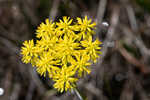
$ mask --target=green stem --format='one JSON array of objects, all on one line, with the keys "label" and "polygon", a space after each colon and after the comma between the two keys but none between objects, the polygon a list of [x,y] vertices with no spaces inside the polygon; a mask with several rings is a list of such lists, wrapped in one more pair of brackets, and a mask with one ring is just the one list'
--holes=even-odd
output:
[{"label": "green stem", "polygon": [[77,96],[78,96],[79,100],[84,100],[82,96],[79,91],[75,88],[73,89]]}]

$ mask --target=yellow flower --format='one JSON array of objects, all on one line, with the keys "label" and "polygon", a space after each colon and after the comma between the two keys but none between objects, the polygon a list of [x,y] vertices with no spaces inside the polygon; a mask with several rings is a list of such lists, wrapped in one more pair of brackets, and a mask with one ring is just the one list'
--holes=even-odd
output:
[{"label": "yellow flower", "polygon": [[[50,50],[54,48],[56,45],[57,40],[58,42],[58,38],[56,37],[50,37],[52,38],[48,37],[44,37],[46,38],[43,38],[39,41],[37,41],[37,45],[36,46],[41,48],[38,49],[43,48],[45,50]],[[55,50],[51,50],[53,51]]]},{"label": "yellow flower", "polygon": [[[71,25],[73,20],[74,19],[70,19],[70,17],[68,17],[64,16],[63,19],[64,20],[58,20],[61,21],[56,23],[56,25],[59,27],[56,28],[56,32],[58,36],[65,34],[67,35],[74,35],[73,28]],[[70,34],[68,34],[68,33],[69,33]]]},{"label": "yellow flower", "polygon": [[57,71],[56,72],[53,77],[53,79],[55,82],[54,86],[57,90],[58,88],[58,91],[63,92],[65,90],[66,92],[69,88],[70,91],[73,87],[74,89],[76,85],[75,86],[75,82],[79,79],[75,78],[74,79],[75,71],[72,69],[75,67],[71,66],[67,67],[65,64],[63,67],[62,65],[62,68]]},{"label": "yellow flower", "polygon": [[46,19],[45,22],[45,24],[43,23],[42,22],[36,31],[36,35],[37,33],[36,37],[39,38],[44,37],[42,38],[47,37],[52,37],[50,36],[55,35],[54,29],[55,25],[55,23],[51,23],[53,22],[48,20],[50,19]]},{"label": "yellow flower", "polygon": [[21,53],[23,56],[23,58],[22,59],[24,63],[30,63],[32,59],[33,56],[37,56],[35,52],[33,51],[35,50],[34,47],[35,49],[34,45],[33,40],[28,40],[30,41],[26,41],[22,44],[24,45],[21,49]]},{"label": "yellow flower", "polygon": [[58,54],[58,57],[61,57],[62,59],[63,64],[69,62],[70,61],[70,57],[74,55],[76,55],[77,51],[77,50],[74,49],[78,49],[80,44],[75,42],[75,39],[71,38],[73,37],[68,38],[67,36],[64,36],[64,39],[60,39],[58,43],[59,43],[56,48],[57,52],[60,52],[60,54]]},{"label": "yellow flower", "polygon": [[55,83],[54,84],[54,88],[61,92],[65,91],[70,90],[76,87],[76,84],[77,80],[84,76],[82,75],[89,74],[91,71],[90,67],[91,63],[96,62],[97,57],[99,57],[101,47],[100,46],[101,42],[97,39],[94,41],[92,41],[92,35],[93,35],[96,23],[92,23],[91,19],[87,20],[87,16],[82,20],[81,18],[77,18],[77,22],[73,24],[73,19],[69,19],[71,18],[66,16],[61,20],[55,24],[52,20],[46,19],[45,22],[40,24],[36,31],[36,35],[37,39],[34,44],[33,40],[26,41],[23,43],[23,47],[21,49],[22,61],[25,63],[31,63],[33,67],[34,65],[36,68],[37,72],[45,77],[46,77],[46,73]]},{"label": "yellow flower", "polygon": [[82,20],[81,18],[77,18],[78,24],[81,26],[79,26],[81,30],[82,31],[86,31],[87,29],[90,33],[92,28],[93,29],[96,25],[95,21],[94,23],[91,23],[92,21],[90,18],[89,21],[86,15],[85,18]]},{"label": "yellow flower", "polygon": [[98,58],[98,54],[101,54],[100,49],[101,49],[100,44],[102,44],[97,38],[93,43],[92,40],[92,36],[89,36],[89,38],[87,40],[81,41],[82,46],[85,47],[85,50],[88,56],[89,55],[90,56],[92,60],[94,60],[95,63],[97,58]]},{"label": "yellow flower", "polygon": [[71,64],[77,67],[75,67],[75,70],[78,71],[79,78],[80,76],[81,78],[83,73],[88,73],[89,74],[90,73],[90,69],[87,67],[91,65],[90,61],[89,63],[90,58],[89,55],[85,54],[87,53],[82,52],[75,56],[76,58],[77,59],[72,59],[72,60]]},{"label": "yellow flower", "polygon": [[60,60],[57,60],[54,55],[53,57],[50,52],[45,52],[39,57],[41,58],[37,60],[37,65],[36,63],[37,68],[37,72],[41,75],[44,75],[45,77],[46,73],[47,71],[50,75],[51,73],[51,69],[57,65],[59,65]]}]

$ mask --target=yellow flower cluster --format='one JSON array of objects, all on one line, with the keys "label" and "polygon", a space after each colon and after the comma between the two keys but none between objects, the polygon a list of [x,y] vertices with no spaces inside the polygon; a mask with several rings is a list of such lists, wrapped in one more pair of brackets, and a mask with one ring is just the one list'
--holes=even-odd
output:
[{"label": "yellow flower cluster", "polygon": [[50,78],[55,82],[54,84],[54,88],[61,92],[69,90],[76,87],[76,83],[79,78],[83,77],[83,74],[90,73],[90,69],[89,66],[94,62],[96,62],[96,60],[101,52],[100,51],[101,47],[100,46],[101,42],[97,39],[94,41],[92,38],[96,24],[95,21],[93,24],[91,19],[88,20],[87,16],[86,15],[84,19],[78,18],[73,23],[73,19],[70,18],[65,16],[62,20],[60,18],[59,22],[54,23],[48,19],[45,20],[45,23],[41,23],[39,27],[37,28],[36,33],[37,40],[35,42],[32,40],[26,41],[22,44],[25,45],[21,48],[22,60],[25,63],[30,63],[34,66],[36,66],[37,72],[41,75],[46,76],[47,72],[49,77]]}]

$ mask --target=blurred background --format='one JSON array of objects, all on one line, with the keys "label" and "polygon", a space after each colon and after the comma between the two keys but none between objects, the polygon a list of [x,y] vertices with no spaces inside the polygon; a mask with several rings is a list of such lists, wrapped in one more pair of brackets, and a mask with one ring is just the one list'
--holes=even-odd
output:
[{"label": "blurred background", "polygon": [[97,22],[97,26],[95,38],[98,37],[103,43],[102,54],[97,63],[92,65],[92,73],[79,80],[77,85],[78,89],[81,93],[85,100],[150,100],[150,0],[0,0],[0,100],[80,100],[74,93],[69,92],[65,93],[58,93],[52,86],[53,82],[49,78],[45,78],[38,75],[33,67],[29,64],[25,64],[21,63],[20,48],[22,45],[23,41],[35,38],[35,31],[38,25],[42,22],[47,18],[49,18],[57,21],[57,20],[63,16],[69,16],[72,18],[88,16],[88,17]]}]

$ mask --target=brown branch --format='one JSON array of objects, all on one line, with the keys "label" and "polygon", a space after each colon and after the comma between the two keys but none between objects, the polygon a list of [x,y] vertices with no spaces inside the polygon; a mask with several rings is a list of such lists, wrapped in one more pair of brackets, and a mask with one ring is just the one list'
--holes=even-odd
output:
[{"label": "brown branch", "polygon": [[100,0],[98,5],[97,18],[96,17],[97,23],[98,25],[102,23],[102,19],[103,19],[106,7],[107,1],[108,0]]},{"label": "brown branch", "polygon": [[21,88],[21,87],[20,83],[12,83],[14,84],[14,88],[10,97],[10,100],[18,100],[19,99],[19,95]]},{"label": "brown branch", "polygon": [[60,5],[61,0],[53,0],[52,8],[51,9],[49,13],[49,19],[50,19],[54,20],[57,14],[59,5]]},{"label": "brown branch", "polygon": [[103,61],[105,56],[106,56],[108,49],[106,44],[109,42],[113,41],[113,39],[115,35],[115,30],[119,20],[120,8],[118,6],[114,6],[112,13],[111,21],[110,26],[107,33],[106,37],[103,43],[104,44],[102,50],[101,49],[102,54],[99,60],[97,61],[99,61],[98,64],[99,66]]},{"label": "brown branch", "polygon": [[141,38],[139,38],[141,37],[137,35],[135,36],[131,29],[126,26],[121,24],[122,25],[119,25],[120,28],[123,32],[125,36],[130,37],[131,40],[135,42],[136,45],[139,49],[143,57],[145,57],[150,56],[150,50],[147,48],[146,47],[143,42]]},{"label": "brown branch", "polygon": [[136,59],[136,58],[126,51],[125,47],[124,49],[123,46],[118,42],[116,42],[116,44],[117,48],[123,57],[130,63],[134,65],[139,69],[140,69],[141,72],[145,74],[149,73],[150,71],[146,66],[146,65],[143,64],[143,63]]}]

